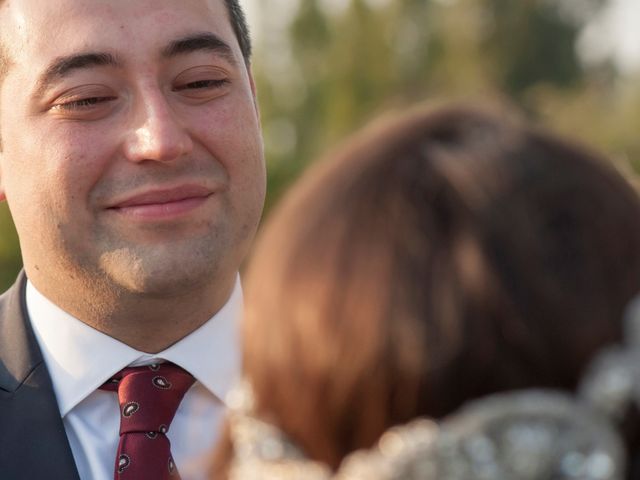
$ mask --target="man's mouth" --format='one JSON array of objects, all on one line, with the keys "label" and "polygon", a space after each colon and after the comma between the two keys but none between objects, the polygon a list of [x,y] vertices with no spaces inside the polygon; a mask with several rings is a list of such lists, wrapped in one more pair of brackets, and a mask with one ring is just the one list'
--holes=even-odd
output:
[{"label": "man's mouth", "polygon": [[178,217],[193,210],[205,202],[215,193],[212,189],[199,185],[182,185],[175,187],[160,189],[151,189],[137,193],[116,202],[107,209],[116,213],[143,220],[160,220]]}]

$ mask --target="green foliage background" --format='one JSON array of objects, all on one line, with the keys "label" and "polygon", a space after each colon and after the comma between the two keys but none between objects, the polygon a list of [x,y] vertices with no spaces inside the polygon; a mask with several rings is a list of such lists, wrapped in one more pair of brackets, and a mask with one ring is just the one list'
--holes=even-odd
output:
[{"label": "green foliage background", "polygon": [[[345,0],[333,3],[342,7],[326,8],[327,1],[301,0],[282,9],[282,0],[260,0],[257,30],[263,32],[256,45],[254,73],[258,87],[269,172],[269,194],[266,211],[312,160],[378,113],[423,101],[464,100],[514,106],[536,122],[589,143],[608,153],[617,166],[635,180],[634,171],[640,167],[640,75],[621,75],[609,61],[587,66],[577,57],[576,42],[583,27],[608,0]],[[5,206],[0,209],[0,292],[10,284],[20,266],[18,243]]]},{"label": "green foliage background", "polygon": [[0,204],[0,291],[2,291],[12,283],[15,278],[16,274],[21,267],[22,263],[18,246],[18,239],[12,222],[9,213],[6,203]]}]

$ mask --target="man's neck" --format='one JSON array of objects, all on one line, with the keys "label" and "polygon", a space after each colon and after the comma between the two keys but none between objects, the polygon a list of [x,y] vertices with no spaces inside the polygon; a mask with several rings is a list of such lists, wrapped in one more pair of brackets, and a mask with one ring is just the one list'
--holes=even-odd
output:
[{"label": "man's neck", "polygon": [[92,289],[88,289],[80,296],[77,289],[51,292],[45,287],[33,282],[35,287],[47,298],[68,313],[89,326],[124,343],[137,350],[149,353],[156,353],[164,350],[199,328],[210,319],[225,305],[233,290],[236,279],[232,278],[223,285],[209,285],[169,296],[118,293],[105,296],[105,289],[98,294]]}]

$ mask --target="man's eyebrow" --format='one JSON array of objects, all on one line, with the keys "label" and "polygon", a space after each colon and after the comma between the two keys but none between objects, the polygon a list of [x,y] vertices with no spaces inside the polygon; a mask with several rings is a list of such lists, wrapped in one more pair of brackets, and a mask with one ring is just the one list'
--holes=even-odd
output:
[{"label": "man's eyebrow", "polygon": [[120,61],[112,54],[99,52],[91,52],[87,53],[75,54],[56,58],[47,68],[38,81],[36,92],[37,95],[41,95],[55,80],[63,78],[75,70],[98,66],[113,66],[118,67],[122,65]]},{"label": "man's eyebrow", "polygon": [[162,52],[162,56],[166,58],[203,50],[215,52],[234,65],[238,63],[230,45],[216,35],[211,33],[198,33],[200,34],[191,35],[171,42]]}]

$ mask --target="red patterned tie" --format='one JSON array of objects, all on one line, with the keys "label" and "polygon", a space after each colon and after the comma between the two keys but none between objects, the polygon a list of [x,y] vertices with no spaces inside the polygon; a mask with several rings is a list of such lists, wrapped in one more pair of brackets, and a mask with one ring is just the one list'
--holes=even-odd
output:
[{"label": "red patterned tie", "polygon": [[177,409],[184,395],[194,382],[194,378],[186,371],[170,362],[142,367],[125,368],[102,386],[103,390],[117,391],[120,405],[120,438],[116,460],[114,476],[115,480],[149,480],[180,479],[170,451],[170,443],[166,434]]}]

